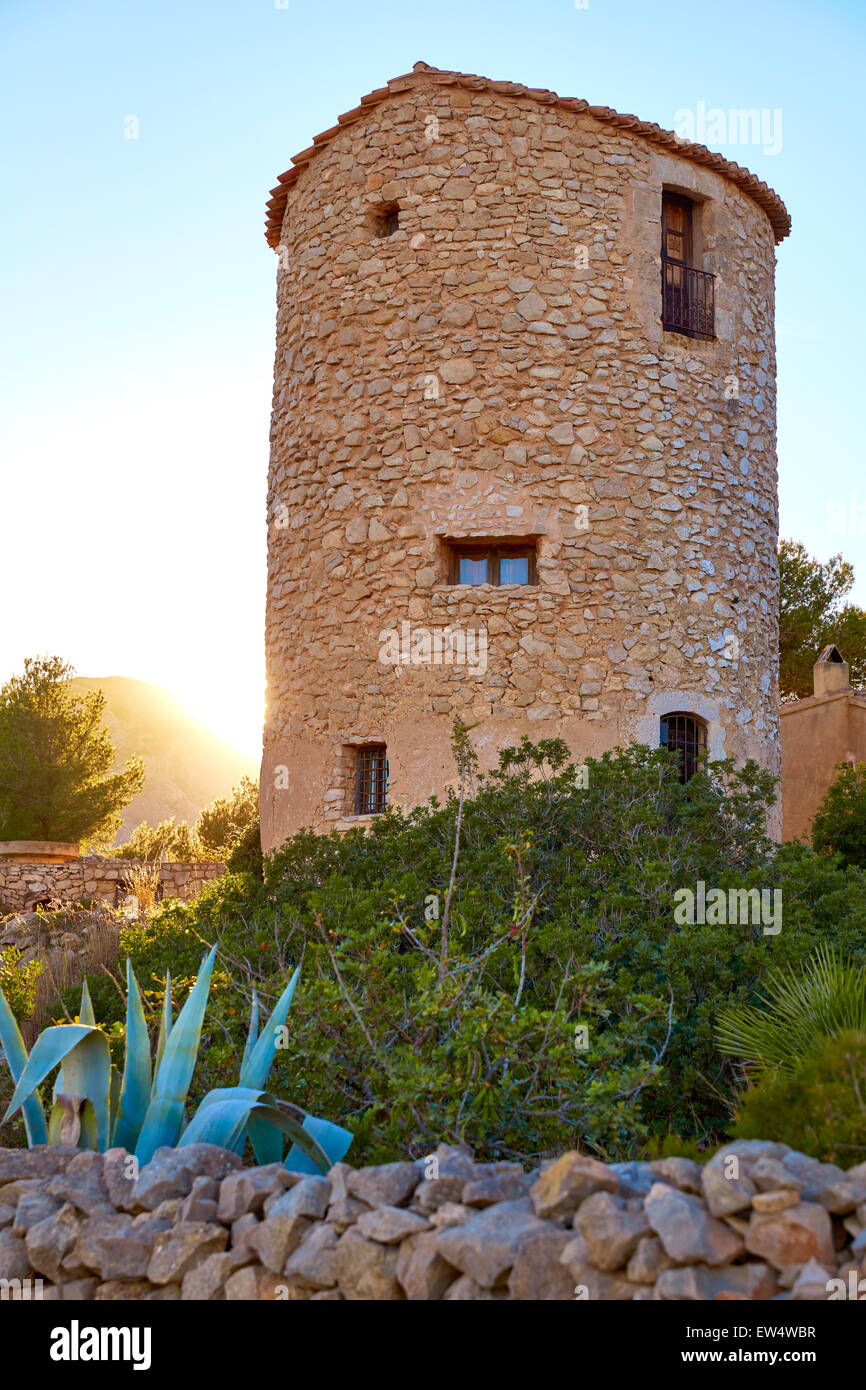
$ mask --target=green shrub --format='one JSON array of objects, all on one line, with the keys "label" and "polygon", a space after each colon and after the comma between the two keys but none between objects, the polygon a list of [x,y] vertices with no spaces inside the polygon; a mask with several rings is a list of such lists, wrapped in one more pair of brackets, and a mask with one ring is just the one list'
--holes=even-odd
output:
[{"label": "green shrub", "polygon": [[774,1068],[791,1074],[803,1059],[822,1046],[825,1040],[846,1032],[866,1033],[866,969],[838,958],[832,947],[823,942],[803,967],[774,971],[768,978],[761,1006],[724,1010],[719,1014],[718,1033],[720,1045],[724,1051],[765,1069]]},{"label": "green shrub", "polygon": [[245,774],[228,797],[218,798],[201,812],[194,827],[195,836],[211,859],[223,860],[252,825],[258,825],[259,813],[259,788],[257,782]]},{"label": "green shrub", "polygon": [[198,840],[193,829],[184,821],[177,822],[172,816],[152,828],[146,820],[139,823],[130,834],[129,839],[112,850],[113,855],[120,858],[150,862],[158,861],[177,862],[195,862],[210,859],[210,855]]},{"label": "green shrub", "polygon": [[35,1002],[37,982],[45,967],[41,961],[34,960],[21,964],[22,952],[14,947],[7,947],[0,954],[0,986],[7,999],[13,1014],[17,1020],[25,1019],[32,1014]]},{"label": "green shrub", "polygon": [[860,762],[854,767],[840,763],[837,777],[828,790],[812,822],[812,844],[819,853],[838,853],[846,866],[866,867],[866,763]]},{"label": "green shrub", "polygon": [[818,1159],[849,1167],[866,1160],[866,1034],[851,1030],[827,1039],[790,1073],[777,1069],[758,1077],[740,1096],[733,1136],[743,1139],[758,1138],[782,1143]]},{"label": "green shrub", "polygon": [[[740,1071],[717,1050],[714,1031],[720,1009],[756,1003],[768,968],[797,963],[825,938],[856,962],[866,963],[866,876],[802,845],[772,846],[763,832],[773,780],[755,765],[716,764],[682,786],[673,753],[634,745],[575,769],[562,742],[549,741],[508,751],[463,807],[457,877],[450,908],[448,980],[438,981],[441,928],[454,851],[457,799],[378,817],[369,830],[324,836],[302,831],[266,859],[264,883],[250,873],[229,873],[190,903],[164,903],[144,927],[130,926],[121,938],[146,989],[165,974],[194,975],[203,940],[219,939],[222,969],[213,977],[213,1022],[203,1050],[209,1087],[228,1083],[243,1047],[242,1020],[253,985],[273,1000],[280,971],[306,951],[301,1008],[292,1018],[288,1048],[277,1056],[301,1104],[321,1109],[356,1132],[353,1162],[390,1158],[463,1135],[484,1153],[532,1155],[586,1141],[611,1156],[633,1156],[651,1134],[701,1146],[722,1141]],[[780,889],[783,895],[783,930],[766,936],[759,925],[680,925],[674,920],[675,894],[700,880],[711,886]],[[574,1048],[574,1028],[587,1023],[592,1047],[585,1056]]]},{"label": "green shrub", "polygon": [[712,1154],[693,1141],[683,1139],[675,1134],[667,1134],[663,1136],[652,1135],[647,1141],[640,1153],[640,1158],[644,1161],[660,1160],[670,1157],[684,1157],[703,1165]]},{"label": "green shrub", "polygon": [[232,873],[248,873],[261,882],[264,875],[264,858],[261,846],[260,823],[258,817],[240,832],[226,859],[227,870]]}]

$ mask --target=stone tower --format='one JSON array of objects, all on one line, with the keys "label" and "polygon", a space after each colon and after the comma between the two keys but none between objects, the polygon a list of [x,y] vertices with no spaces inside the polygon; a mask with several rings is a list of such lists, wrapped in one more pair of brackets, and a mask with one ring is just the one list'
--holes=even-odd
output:
[{"label": "stone tower", "polygon": [[267,704],[261,791],[263,844],[268,850],[298,828],[362,824],[386,804],[413,806],[455,780],[449,742],[454,715],[480,722],[472,737],[484,764],[521,739],[562,736],[580,758],[635,740],[735,758],[753,757],[778,774],[774,248],[791,226],[778,195],[746,170],[651,124],[551,92],[418,65],[365,98],[295,159],[269,201],[268,241],[278,253],[277,338],[268,503]]}]

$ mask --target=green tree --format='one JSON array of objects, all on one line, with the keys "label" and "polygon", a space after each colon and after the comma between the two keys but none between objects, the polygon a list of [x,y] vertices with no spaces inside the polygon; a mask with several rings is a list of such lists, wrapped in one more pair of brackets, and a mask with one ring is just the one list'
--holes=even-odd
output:
[{"label": "green tree", "polygon": [[228,797],[218,798],[201,812],[195,825],[195,834],[210,858],[222,858],[231,850],[250,825],[257,821],[259,810],[259,790],[257,785],[249,776],[244,776]]},{"label": "green tree", "polygon": [[261,875],[261,857],[258,826],[258,788],[251,778],[244,776],[228,797],[218,798],[202,810],[194,827],[183,821],[168,818],[154,827],[144,820],[134,829],[125,843],[117,847],[116,853],[125,858],[148,861],[161,860],[180,862],[224,860],[235,850],[239,857],[236,862],[236,869],[246,868]]},{"label": "green tree", "polygon": [[783,699],[803,698],[813,693],[812,668],[822,649],[831,642],[836,643],[850,666],[852,686],[866,683],[866,611],[842,601],[854,583],[854,568],[838,554],[823,563],[811,557],[801,543],[786,539],[779,545],[780,593],[780,658],[779,687]]},{"label": "green tree", "polygon": [[866,870],[866,763],[860,762],[854,767],[840,763],[837,778],[829,788],[813,820],[812,831],[812,845],[820,853],[838,852],[846,866],[856,865]]},{"label": "green tree", "polygon": [[75,671],[58,656],[25,659],[23,674],[12,677],[0,690],[0,839],[27,839],[75,842],[86,840],[111,841],[120,825],[123,809],[144,784],[144,766],[139,758],[130,759],[122,771],[112,772],[116,751],[102,723],[105,701],[103,692],[74,693],[68,684]]},{"label": "green tree", "polygon": [[195,833],[185,821],[176,822],[173,816],[153,827],[145,820],[135,827],[127,841],[116,847],[113,853],[118,857],[146,861],[195,862],[209,857],[196,837]]}]

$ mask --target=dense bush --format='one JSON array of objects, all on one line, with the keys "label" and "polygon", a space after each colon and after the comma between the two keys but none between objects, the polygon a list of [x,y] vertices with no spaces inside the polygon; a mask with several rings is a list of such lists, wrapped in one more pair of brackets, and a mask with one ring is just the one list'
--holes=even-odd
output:
[{"label": "dense bush", "polygon": [[866,1033],[847,1031],[827,1039],[790,1071],[775,1069],[760,1075],[741,1095],[733,1132],[737,1138],[770,1138],[824,1161],[834,1162],[845,1168],[866,1161]]},{"label": "dense bush", "polygon": [[230,873],[249,873],[259,880],[263,880],[264,870],[264,858],[261,845],[260,823],[257,816],[246,828],[239,833],[226,860],[227,868]]},{"label": "dense bush", "polygon": [[195,835],[208,854],[215,859],[223,858],[258,819],[259,811],[259,787],[249,776],[244,776],[228,797],[218,798],[202,810],[195,824]]},{"label": "dense bush", "polygon": [[845,865],[866,868],[866,764],[862,762],[853,767],[842,763],[837,770],[838,775],[828,790],[814,818],[812,826],[812,842],[815,849],[823,853],[837,852]]},{"label": "dense bush", "polygon": [[258,849],[258,871],[261,878],[261,853],[258,835],[258,788],[249,776],[243,776],[228,797],[217,798],[200,812],[194,826],[171,817],[152,828],[146,820],[137,825],[126,841],[114,849],[113,853],[120,857],[146,861],[162,860],[175,862],[222,861],[234,856],[236,870],[246,869],[256,871],[255,850]]},{"label": "dense bush", "polygon": [[[636,746],[589,762],[585,776],[570,763],[564,744],[554,741],[509,751],[464,806],[444,980],[438,962],[459,807],[455,799],[377,818],[370,831],[324,836],[301,832],[265,861],[265,880],[239,872],[208,886],[193,904],[166,903],[146,925],[123,934],[137,971],[157,1002],[166,966],[181,977],[193,975],[204,943],[219,938],[221,969],[214,979],[214,1023],[205,1053],[209,1087],[235,1072],[251,987],[275,998],[276,980],[305,953],[304,971],[287,1048],[276,1061],[287,1070],[281,1090],[356,1131],[355,1161],[428,1150],[430,1144],[462,1134],[482,1152],[534,1154],[580,1142],[612,1156],[632,1155],[649,1135],[711,1145],[725,1134],[738,1071],[716,1048],[713,1031],[719,1008],[755,1002],[768,967],[798,963],[820,941],[832,938],[850,959],[866,961],[866,878],[800,845],[773,847],[763,833],[772,780],[755,765],[718,764],[681,785],[673,753]],[[709,887],[779,889],[783,900],[782,930],[769,936],[759,924],[682,926],[674,919],[675,893],[701,880]],[[575,1028],[588,1027],[589,1050],[575,1048]]]},{"label": "dense bush", "polygon": [[173,816],[152,827],[145,819],[134,828],[125,842],[113,848],[111,853],[117,857],[148,862],[160,861],[179,862],[196,862],[212,858],[198,840],[193,829],[184,821],[177,822]]},{"label": "dense bush", "polygon": [[22,953],[17,947],[5,947],[0,954],[0,986],[16,1019],[26,1018],[32,1013],[36,997],[37,983],[44,970],[43,962],[34,959],[22,964]]}]

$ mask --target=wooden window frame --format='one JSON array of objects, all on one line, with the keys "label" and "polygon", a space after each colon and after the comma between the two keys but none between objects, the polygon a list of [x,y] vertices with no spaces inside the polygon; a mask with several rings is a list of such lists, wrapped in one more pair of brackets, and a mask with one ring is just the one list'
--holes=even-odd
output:
[{"label": "wooden window frame", "polygon": [[[664,258],[691,269],[698,269],[694,262],[695,244],[694,227],[695,202],[686,196],[663,190],[662,195],[662,254]],[[665,217],[665,213],[668,207],[678,207],[683,210],[685,225],[683,236],[684,254],[682,258],[670,255],[667,242],[668,230]]]},{"label": "wooden window frame", "polygon": [[[460,559],[465,558],[478,559],[487,558],[487,578],[484,582],[495,587],[524,588],[537,586],[537,546],[531,542],[468,542],[450,541],[449,545],[449,580],[451,584],[465,588],[476,588],[482,586],[464,583],[460,579]],[[502,584],[499,577],[502,558],[528,558],[528,578],[525,584]]]}]

